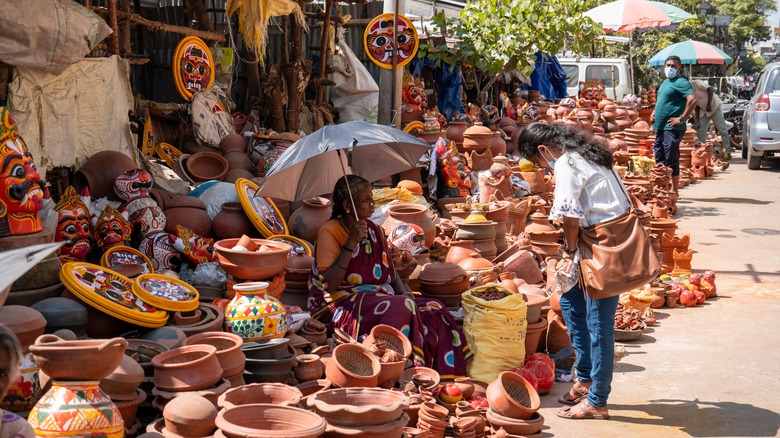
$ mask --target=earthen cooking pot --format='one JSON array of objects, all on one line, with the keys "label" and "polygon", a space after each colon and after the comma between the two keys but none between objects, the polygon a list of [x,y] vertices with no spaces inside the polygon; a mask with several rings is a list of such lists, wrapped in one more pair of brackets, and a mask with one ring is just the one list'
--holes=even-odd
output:
[{"label": "earthen cooking pot", "polygon": [[456,264],[447,261],[441,256],[436,262],[425,265],[419,275],[418,280],[422,291],[438,295],[458,295],[468,289],[469,277],[465,270]]},{"label": "earthen cooking pot", "polygon": [[229,167],[228,161],[222,156],[214,152],[199,152],[192,155],[185,164],[188,175],[192,177],[197,182],[202,182],[212,180],[222,180],[225,176]]}]

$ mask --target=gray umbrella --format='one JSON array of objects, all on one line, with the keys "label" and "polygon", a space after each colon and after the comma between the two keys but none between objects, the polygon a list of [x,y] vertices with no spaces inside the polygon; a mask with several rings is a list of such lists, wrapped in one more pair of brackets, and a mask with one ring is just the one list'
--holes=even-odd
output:
[{"label": "gray umbrella", "polygon": [[256,195],[295,201],[331,193],[337,180],[347,173],[360,176],[370,181],[374,181],[415,167],[420,157],[432,147],[415,137],[395,128],[363,122],[355,121],[334,125],[328,125],[303,138],[292,145],[280,155],[267,173]]}]

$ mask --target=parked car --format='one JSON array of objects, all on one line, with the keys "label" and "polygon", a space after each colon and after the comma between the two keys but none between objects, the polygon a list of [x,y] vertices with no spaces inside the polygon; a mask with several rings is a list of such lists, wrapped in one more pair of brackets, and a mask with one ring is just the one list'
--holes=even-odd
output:
[{"label": "parked car", "polygon": [[579,83],[587,84],[590,80],[601,81],[605,87],[605,92],[610,99],[621,101],[626,94],[631,94],[633,81],[627,60],[620,58],[559,58],[558,60],[567,75],[567,91],[569,96],[575,96],[579,94]]},{"label": "parked car", "polygon": [[757,81],[753,96],[745,112],[743,130],[743,140],[742,155],[747,161],[747,167],[752,170],[760,168],[762,158],[780,152],[780,62],[768,64],[763,68]]}]

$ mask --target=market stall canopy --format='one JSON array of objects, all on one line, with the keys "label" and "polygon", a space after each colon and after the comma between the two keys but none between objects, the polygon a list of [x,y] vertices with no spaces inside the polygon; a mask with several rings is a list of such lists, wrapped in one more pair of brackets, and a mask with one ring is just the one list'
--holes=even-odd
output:
[{"label": "market stall canopy", "polygon": [[707,65],[721,65],[725,64],[729,65],[733,63],[733,59],[719,48],[711,44],[704,42],[692,40],[688,40],[670,45],[660,51],[650,59],[649,66],[660,66],[664,65],[666,58],[673,55],[680,57],[682,64]]},{"label": "market stall canopy", "polygon": [[[40,262],[53,253],[66,242],[49,243],[33,245],[17,249],[0,252],[0,294],[7,294],[7,290],[14,282]],[[0,308],[5,300],[4,297],[0,299]]]},{"label": "market stall canopy", "polygon": [[675,6],[663,2],[643,0],[617,0],[591,9],[584,14],[602,25],[603,30],[610,32],[631,32],[635,30],[640,30],[654,28],[665,28],[672,29],[685,20],[696,17]]},{"label": "market stall canopy", "polygon": [[347,173],[358,175],[370,181],[374,181],[415,167],[421,156],[432,148],[428,144],[413,136],[395,128],[386,126],[357,121],[334,125],[327,125],[293,144],[280,155],[268,172],[255,196],[264,196],[293,201],[305,199],[330,193],[335,185],[336,181]]}]

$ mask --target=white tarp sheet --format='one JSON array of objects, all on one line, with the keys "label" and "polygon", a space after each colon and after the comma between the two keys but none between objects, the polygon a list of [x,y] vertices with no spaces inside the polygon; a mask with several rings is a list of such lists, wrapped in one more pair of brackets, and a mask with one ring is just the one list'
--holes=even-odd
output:
[{"label": "white tarp sheet", "polygon": [[54,166],[74,166],[78,168],[88,157],[101,150],[114,150],[124,153],[137,161],[133,136],[130,130],[128,114],[133,108],[133,98],[129,78],[130,65],[116,55],[109,58],[87,58],[69,67],[59,76],[33,69],[16,68],[14,78],[9,88],[9,105],[14,118],[42,176]]}]

